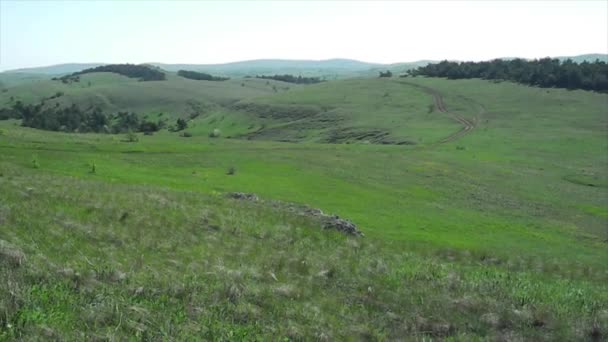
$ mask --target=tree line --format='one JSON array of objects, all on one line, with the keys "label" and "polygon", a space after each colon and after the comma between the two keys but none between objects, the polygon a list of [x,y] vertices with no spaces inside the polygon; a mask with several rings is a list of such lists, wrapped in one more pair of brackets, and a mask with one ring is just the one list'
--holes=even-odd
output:
[{"label": "tree line", "polygon": [[155,68],[145,65],[123,64],[110,64],[82,70],[77,72],[57,78],[53,78],[53,80],[58,80],[64,83],[73,82],[79,82],[79,76],[87,73],[104,72],[112,72],[131,78],[136,78],[142,81],[152,81],[165,80],[166,76],[165,73]]},{"label": "tree line", "polygon": [[140,118],[136,113],[123,111],[112,115],[105,114],[98,107],[94,107],[84,110],[73,104],[66,107],[61,107],[58,102],[53,106],[45,106],[43,102],[36,104],[24,104],[18,100],[12,107],[0,109],[0,119],[6,119],[13,118],[22,120],[22,126],[53,131],[75,132],[116,133],[134,132],[153,133],[168,126],[166,120],[150,121]]},{"label": "tree line", "polygon": [[481,62],[454,62],[444,61],[408,71],[409,75],[415,76],[420,75],[432,77],[446,77],[450,79],[458,79],[479,78],[491,80],[507,80],[529,85],[544,87],[553,87],[571,89],[581,89],[602,92],[608,92],[608,63],[600,61],[576,63],[569,59],[562,62],[558,59],[544,58],[536,60],[527,60],[521,59],[505,60],[499,59]]},{"label": "tree line", "polygon": [[319,77],[309,77],[295,76],[288,74],[283,75],[278,75],[268,76],[260,75],[256,75],[255,78],[264,79],[268,79],[298,84],[313,84],[323,82]]},{"label": "tree line", "polygon": [[189,79],[197,80],[216,81],[222,81],[229,80],[229,78],[225,77],[221,77],[215,76],[205,73],[193,71],[183,70],[179,70],[176,75]]}]

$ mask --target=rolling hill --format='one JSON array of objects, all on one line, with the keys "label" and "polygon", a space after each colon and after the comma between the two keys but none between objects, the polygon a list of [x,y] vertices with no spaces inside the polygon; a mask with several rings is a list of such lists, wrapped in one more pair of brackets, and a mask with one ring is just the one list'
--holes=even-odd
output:
[{"label": "rolling hill", "polygon": [[[167,72],[167,80],[143,82],[111,73],[82,74],[79,82],[65,83],[48,79],[12,85],[0,94],[0,105],[6,106],[18,100],[50,106],[97,106],[110,113],[129,109],[143,116],[187,119],[188,128],[181,132],[162,130],[151,135],[89,134],[44,131],[20,126],[18,120],[0,121],[0,280],[0,317],[0,339],[30,340],[42,335],[59,340],[97,339],[240,340],[598,340],[608,335],[608,257],[606,250],[608,187],[605,130],[608,124],[607,94],[470,79],[356,77],[305,86],[252,78],[235,78],[225,81],[194,81]],[[365,236],[345,235],[326,220],[351,221]]]},{"label": "rolling hill", "polygon": [[[175,64],[151,62],[145,64],[156,66],[168,71],[176,72],[180,70],[187,70],[200,71],[235,77],[243,77],[247,75],[264,74],[293,74],[305,76],[318,76],[330,79],[363,76],[374,76],[380,71],[389,70],[399,73],[437,61],[425,60],[389,64],[371,63],[348,59],[305,60],[261,59],[218,64]],[[108,63],[67,63],[57,65],[10,70],[0,73],[0,81],[9,74],[24,73],[29,74],[55,75],[64,75],[99,66]],[[608,54],[584,54],[575,56],[565,56],[555,57],[561,60],[570,59],[578,63],[583,61],[608,60]],[[507,59],[513,59],[517,57],[512,57]]]}]

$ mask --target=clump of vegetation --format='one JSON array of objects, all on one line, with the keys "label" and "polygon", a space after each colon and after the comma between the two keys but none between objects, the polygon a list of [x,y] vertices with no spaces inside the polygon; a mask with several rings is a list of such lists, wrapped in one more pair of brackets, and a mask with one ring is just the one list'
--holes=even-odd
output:
[{"label": "clump of vegetation", "polygon": [[209,137],[212,138],[217,138],[221,136],[221,131],[217,128],[213,129],[209,134]]},{"label": "clump of vegetation", "polygon": [[193,136],[192,133],[185,131],[181,132],[180,135],[181,137],[185,137],[188,138]]},{"label": "clump of vegetation", "polygon": [[104,113],[97,107],[93,107],[87,110],[83,110],[74,104],[67,107],[62,107],[57,105],[53,107],[46,106],[44,102],[34,105],[25,105],[21,101],[17,101],[10,109],[0,109],[0,119],[15,118],[22,119],[22,126],[53,131],[73,132],[118,133],[123,133],[128,131],[145,132],[155,132],[165,127],[165,120],[160,119],[155,122],[142,119],[134,112],[120,112],[111,116]]},{"label": "clump of vegetation", "polygon": [[197,80],[214,81],[225,81],[230,79],[231,78],[225,77],[220,77],[211,75],[206,73],[191,71],[183,70],[179,70],[176,75],[189,79]]},{"label": "clump of vegetation", "polygon": [[139,139],[136,133],[130,131],[126,134],[125,138],[125,142],[138,142],[139,140]]},{"label": "clump of vegetation", "polygon": [[176,126],[175,130],[177,131],[181,131],[187,128],[188,128],[188,124],[186,120],[182,118],[178,118],[176,122]]},{"label": "clump of vegetation", "polygon": [[389,70],[388,70],[384,72],[380,71],[379,73],[379,77],[382,78],[391,78],[393,75],[391,71]]},{"label": "clump of vegetation", "polygon": [[39,169],[40,167],[40,166],[37,155],[33,155],[32,158],[31,163],[33,168],[35,169]]},{"label": "clump of vegetation", "polygon": [[227,171],[227,175],[235,175],[236,173],[236,168],[234,166],[230,166]]},{"label": "clump of vegetation", "polygon": [[146,65],[122,64],[110,64],[87,69],[73,73],[72,74],[57,78],[53,78],[53,80],[59,80],[64,83],[79,82],[80,80],[79,76],[84,74],[100,72],[110,72],[119,74],[131,78],[137,78],[141,81],[157,81],[166,79],[165,73],[156,68]]},{"label": "clump of vegetation", "polygon": [[94,160],[90,165],[90,169],[89,173],[94,174],[96,174],[96,164]]},{"label": "clump of vegetation", "polygon": [[19,112],[18,112],[13,108],[0,108],[0,120],[17,119],[19,119],[21,117]]},{"label": "clump of vegetation", "polygon": [[420,75],[432,77],[446,77],[450,79],[459,79],[480,78],[490,80],[507,80],[529,85],[544,87],[554,87],[570,89],[580,89],[604,92],[608,91],[608,63],[598,60],[592,63],[584,62],[578,64],[569,59],[562,62],[558,59],[545,58],[531,61],[521,59],[505,60],[499,59],[481,62],[457,62],[443,61],[439,63],[431,64],[408,71],[412,75]]},{"label": "clump of vegetation", "polygon": [[[261,75],[257,75],[254,77],[261,79],[268,79],[298,84],[313,84],[323,82],[319,77],[309,77],[295,76],[288,74],[282,75],[275,75],[269,76]],[[268,81],[266,84],[269,85]]]}]

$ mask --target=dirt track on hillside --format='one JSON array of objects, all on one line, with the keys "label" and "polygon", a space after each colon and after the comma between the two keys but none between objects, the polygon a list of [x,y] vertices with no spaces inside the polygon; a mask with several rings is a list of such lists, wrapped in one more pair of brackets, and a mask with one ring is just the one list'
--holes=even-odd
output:
[{"label": "dirt track on hillside", "polygon": [[[478,123],[478,116],[471,120],[457,113],[452,112],[447,109],[442,96],[436,89],[408,82],[399,82],[405,84],[419,88],[432,95],[435,109],[440,112],[449,115],[454,120],[462,124],[462,128],[458,131],[436,142],[435,144],[442,144],[456,140],[469,133],[477,127]],[[482,111],[486,110],[481,105]],[[467,99],[472,102],[474,101]]]}]

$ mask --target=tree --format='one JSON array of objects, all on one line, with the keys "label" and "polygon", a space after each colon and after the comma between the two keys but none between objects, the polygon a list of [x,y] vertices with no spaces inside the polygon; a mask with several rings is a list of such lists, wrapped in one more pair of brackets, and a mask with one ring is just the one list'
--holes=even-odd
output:
[{"label": "tree", "polygon": [[389,78],[393,76],[391,71],[389,70],[388,70],[385,72],[380,71],[379,73],[379,77],[382,78]]},{"label": "tree", "polygon": [[[302,77],[300,74],[298,77],[288,74],[282,75],[275,75],[271,76],[257,75],[254,77],[261,79],[268,79],[297,84],[313,84],[323,82],[320,78],[316,77]],[[267,80],[266,85],[271,85]]]},{"label": "tree", "polygon": [[187,121],[182,118],[178,118],[176,123],[177,127],[177,131],[181,131],[187,128],[188,126]]},{"label": "tree", "polygon": [[223,77],[219,77],[211,75],[206,73],[191,71],[183,70],[179,70],[176,75],[186,78],[196,80],[217,81],[222,81],[229,80],[229,78]]},{"label": "tree", "polygon": [[[79,82],[80,80],[80,75],[99,72],[112,72],[131,78],[137,78],[141,81],[150,81],[165,80],[166,76],[165,73],[156,68],[146,65],[120,64],[111,64],[87,69],[54,79],[59,80],[64,83]],[[89,87],[90,83],[88,83]]]},{"label": "tree", "polygon": [[544,58],[543,59],[527,61],[522,59],[504,60],[499,59],[482,62],[464,62],[460,63],[445,61],[420,67],[410,72],[412,76],[421,75],[432,77],[446,77],[451,79],[472,78],[481,78],[491,80],[507,80],[519,83],[543,87],[557,87],[569,89],[583,89],[604,92],[608,91],[608,66],[605,62],[597,60],[591,63],[586,61],[578,64],[568,59],[562,62],[558,59]]}]

